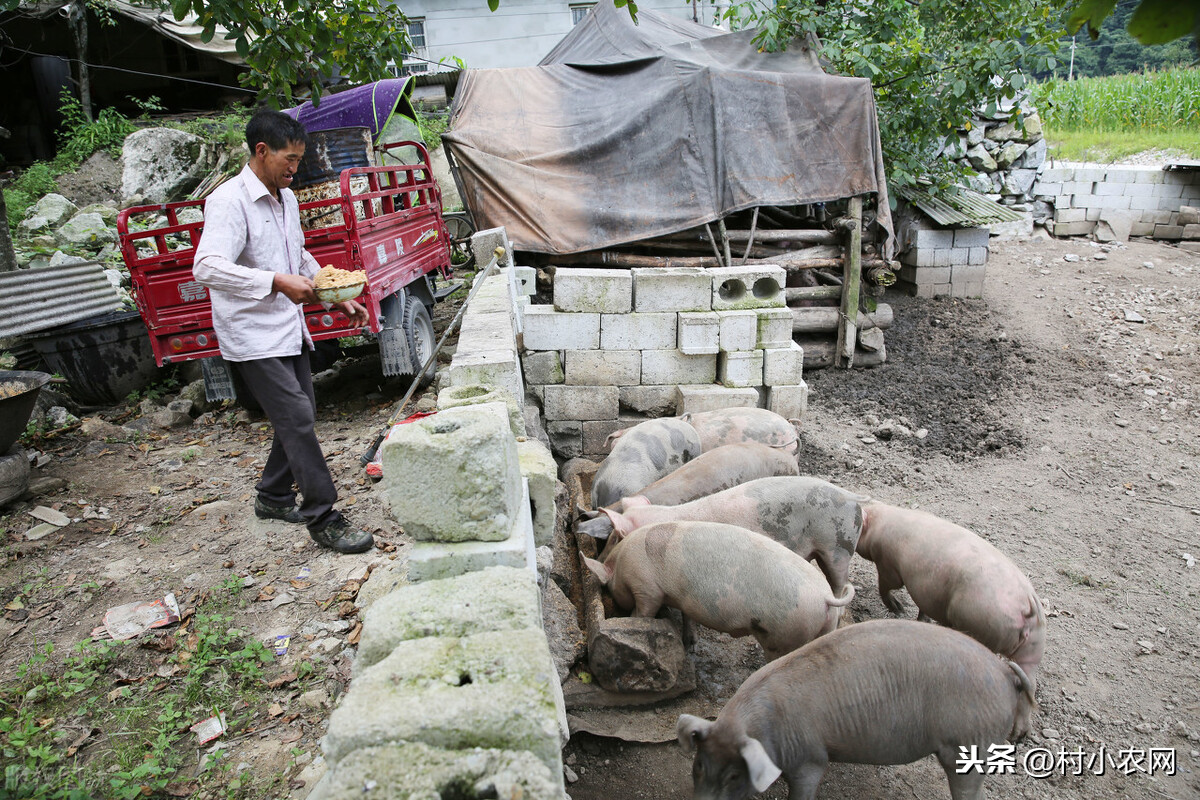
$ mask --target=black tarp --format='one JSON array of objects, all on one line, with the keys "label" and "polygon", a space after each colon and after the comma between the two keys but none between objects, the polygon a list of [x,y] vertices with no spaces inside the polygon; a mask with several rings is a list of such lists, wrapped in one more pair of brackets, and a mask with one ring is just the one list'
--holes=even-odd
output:
[{"label": "black tarp", "polygon": [[593,250],[683,230],[756,206],[788,206],[835,200],[874,192],[878,197],[878,221],[886,232],[882,255],[890,258],[893,246],[875,104],[868,80],[825,75],[810,50],[800,46],[778,53],[760,53],[752,42],[753,32],[729,33],[645,10],[635,26],[625,10],[603,1],[535,67],[466,71],[461,78],[452,111],[450,132],[442,136],[457,166],[464,201],[480,227],[503,226],[517,249],[556,254]]}]

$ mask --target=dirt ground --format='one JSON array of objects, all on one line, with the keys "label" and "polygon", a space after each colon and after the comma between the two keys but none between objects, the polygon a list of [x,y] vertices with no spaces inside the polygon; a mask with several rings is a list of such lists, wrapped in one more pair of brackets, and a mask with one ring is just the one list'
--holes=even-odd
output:
[{"label": "dirt ground", "polygon": [[[994,245],[983,300],[916,300],[888,292],[897,320],[887,334],[888,363],[876,369],[809,372],[810,402],[802,430],[801,471],[894,503],[921,507],[977,531],[1011,557],[1031,578],[1048,612],[1048,646],[1039,679],[1035,737],[1018,747],[1016,772],[988,779],[992,795],[1037,798],[1193,798],[1200,795],[1200,570],[1192,565],[1200,552],[1200,406],[1200,257],[1147,241],[1104,247],[1078,240]],[[406,387],[379,377],[377,359],[343,363],[318,381],[319,430],[348,515],[375,531],[381,548],[356,557],[319,551],[300,527],[256,521],[252,512],[253,486],[270,443],[268,427],[226,410],[189,427],[122,442],[76,432],[43,443],[48,460],[35,474],[65,479],[67,489],[4,509],[0,522],[7,535],[0,573],[0,606],[19,596],[30,613],[0,618],[0,679],[6,679],[47,640],[66,648],[84,639],[109,607],[174,591],[184,606],[234,574],[261,597],[239,612],[234,623],[265,641],[289,632],[294,642],[277,671],[309,659],[318,666],[320,696],[304,701],[285,685],[271,697],[287,713],[272,717],[265,706],[230,744],[233,761],[294,781],[318,751],[327,715],[348,682],[355,619],[324,603],[371,566],[403,558],[409,541],[389,521],[358,460]],[[574,800],[690,797],[690,762],[673,742],[640,744],[580,733],[567,745],[568,791]],[[668,729],[680,708],[712,716],[763,659],[755,643],[706,632],[695,647],[699,690],[661,715]],[[948,797],[944,775],[932,759],[897,767],[832,765],[821,797]],[[1035,747],[1107,755],[1105,774],[1029,776],[1022,758]],[[874,566],[856,559],[854,620],[888,616],[876,593]],[[36,504],[56,507],[81,520],[35,542],[24,536],[38,522],[26,513]],[[1127,764],[1152,748],[1174,750],[1175,774],[1130,770]],[[105,409],[97,414],[118,423],[123,409]],[[781,783],[762,796],[786,797]],[[293,583],[303,566],[311,575]]]}]

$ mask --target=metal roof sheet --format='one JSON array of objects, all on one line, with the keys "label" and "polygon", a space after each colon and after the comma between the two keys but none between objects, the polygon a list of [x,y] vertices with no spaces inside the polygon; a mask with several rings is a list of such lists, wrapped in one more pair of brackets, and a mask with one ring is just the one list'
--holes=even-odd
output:
[{"label": "metal roof sheet", "polygon": [[121,297],[105,275],[102,263],[93,261],[4,272],[0,272],[0,338],[37,332],[118,310],[122,307]]},{"label": "metal roof sheet", "polygon": [[1019,221],[1025,218],[1022,214],[987,198],[983,195],[968,189],[957,188],[937,198],[922,190],[906,187],[899,190],[900,196],[920,209],[939,225],[959,227],[986,227],[991,224]]}]

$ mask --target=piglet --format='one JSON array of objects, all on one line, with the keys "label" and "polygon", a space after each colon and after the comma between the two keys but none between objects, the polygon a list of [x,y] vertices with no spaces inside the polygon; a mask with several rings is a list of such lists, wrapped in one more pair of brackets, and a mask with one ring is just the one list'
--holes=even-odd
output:
[{"label": "piglet", "polygon": [[798,435],[792,422],[769,410],[753,407],[735,407],[704,412],[682,414],[679,418],[693,426],[700,437],[702,449],[706,452],[719,446],[748,441],[756,441],[772,447],[776,447],[793,454],[798,451]]},{"label": "piglet", "polygon": [[611,504],[628,495],[632,495],[701,454],[699,436],[691,426],[675,418],[663,418],[646,421],[610,436],[611,450],[598,469],[594,477],[591,494],[592,508]]},{"label": "piglet", "polygon": [[764,536],[732,525],[704,522],[671,522],[650,525],[635,531],[618,543],[604,563],[584,557],[585,564],[611,593],[617,605],[639,617],[653,617],[663,605],[679,609],[691,620],[736,637],[754,635],[770,661],[837,627],[840,609],[853,600],[853,586],[848,586],[844,596],[835,599],[821,573],[806,560]]},{"label": "piglet", "polygon": [[923,511],[902,508],[875,501],[864,505],[864,523],[857,545],[858,554],[876,563],[880,596],[889,610],[899,612],[903,606],[892,593],[905,586],[918,607],[921,620],[931,619],[970,635],[989,648],[1019,664],[1032,682],[1035,678],[1045,646],[1045,615],[1030,580],[998,549],[967,529]]},{"label": "piglet", "polygon": [[642,495],[624,499],[624,512],[602,509],[608,518],[585,521],[577,526],[578,531],[602,538],[606,527],[612,531],[601,560],[620,539],[640,527],[654,523],[677,521],[705,521],[737,525],[767,536],[805,559],[816,559],[835,596],[840,596],[849,582],[848,574],[862,525],[862,504],[870,499],[813,477],[771,477],[754,480],[678,506],[641,505]]},{"label": "piglet", "polygon": [[829,762],[904,764],[933,753],[942,765],[954,800],[983,800],[983,770],[957,771],[964,750],[986,759],[990,745],[1019,740],[1028,733],[1036,704],[1032,683],[1018,665],[1000,660],[975,640],[950,629],[903,620],[873,620],[839,629],[756,671],[742,685],[713,722],[685,714],[679,717],[676,736],[686,751],[696,750],[692,770],[695,798],[705,800],[742,800],[765,790],[782,774],[788,786],[790,800],[812,800]]}]

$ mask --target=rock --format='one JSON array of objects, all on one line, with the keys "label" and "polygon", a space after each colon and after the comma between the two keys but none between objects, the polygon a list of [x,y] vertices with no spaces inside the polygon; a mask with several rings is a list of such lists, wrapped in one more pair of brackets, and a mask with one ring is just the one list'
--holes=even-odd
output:
[{"label": "rock", "polygon": [[5,504],[24,495],[28,487],[31,469],[29,461],[24,451],[19,447],[13,447],[8,454],[0,457],[0,507]]},{"label": "rock", "polygon": [[201,137],[179,130],[166,128],[145,128],[134,132],[124,142],[122,153],[123,168],[121,186],[122,204],[128,206],[137,197],[145,204],[164,203],[181,198],[198,184],[210,167],[210,154]]},{"label": "rock", "polygon": [[26,218],[18,226],[19,231],[28,236],[45,229],[55,228],[62,225],[78,212],[77,206],[65,197],[56,193],[49,193],[41,198],[27,213]]},{"label": "rock", "polygon": [[199,572],[193,572],[185,577],[183,583],[185,588],[192,589],[197,589],[203,584],[204,580],[203,574]]},{"label": "rock", "polygon": [[49,409],[46,416],[49,423],[55,428],[62,428],[74,424],[80,420],[72,414],[65,408],[61,406],[54,406]]},{"label": "rock", "polygon": [[50,523],[40,523],[26,532],[25,537],[29,541],[36,541],[56,532],[61,528]]},{"label": "rock", "polygon": [[1025,196],[1031,192],[1037,176],[1036,170],[1030,169],[1012,169],[1002,178],[1001,193],[1007,195]]},{"label": "rock", "polygon": [[1044,728],[1041,733],[1044,740],[1054,741],[1060,739],[1061,735],[1057,729],[1049,728]]},{"label": "rock", "polygon": [[1019,142],[1009,141],[1002,145],[994,155],[997,166],[1001,169],[1007,169],[1017,161],[1030,146]]},{"label": "rock", "polygon": [[169,402],[166,407],[168,411],[176,412],[188,415],[190,417],[194,411],[194,405],[192,399],[182,398],[178,398]]},{"label": "rock", "polygon": [[60,511],[44,506],[38,506],[28,512],[29,515],[41,521],[49,523],[53,525],[61,527],[70,523],[70,518],[65,514]]},{"label": "rock", "polygon": [[329,694],[323,689],[313,689],[301,694],[298,700],[301,707],[314,710],[318,710],[325,707],[329,701]]},{"label": "rock", "polygon": [[74,264],[78,264],[87,263],[87,259],[76,256],[66,254],[59,250],[52,255],[49,262],[49,267],[56,267]]},{"label": "rock", "polygon": [[975,124],[967,130],[967,142],[969,148],[980,144],[984,141],[986,131],[986,127],[981,124]]},{"label": "rock", "polygon": [[[209,405],[206,396],[203,378],[192,382],[183,387],[177,396],[176,401],[188,401],[192,404],[189,413],[202,414],[209,410]],[[168,404],[168,408],[172,407]]]},{"label": "rock", "polygon": [[1011,165],[1016,169],[1037,169],[1045,163],[1048,147],[1045,139],[1041,139],[1031,144],[1017,160]]},{"label": "rock", "polygon": [[85,436],[94,439],[105,441],[128,441],[133,433],[123,427],[115,425],[97,417],[86,417],[81,420],[79,432]]},{"label": "rock", "polygon": [[115,227],[117,223],[118,211],[114,204],[104,203],[94,203],[81,208],[79,213],[94,213],[99,214],[106,224],[111,227]]},{"label": "rock", "polygon": [[[69,482],[63,478],[46,476],[30,479],[25,494],[26,499],[33,499],[54,494],[67,488]],[[0,497],[3,497],[3,492],[0,488]],[[5,501],[0,500],[0,505]]]},{"label": "rock", "polygon": [[614,617],[602,621],[593,633],[588,652],[588,666],[597,683],[606,690],[618,692],[664,692],[675,687],[687,660],[679,633],[671,620],[630,617]]},{"label": "rock", "polygon": [[106,244],[117,241],[117,235],[115,231],[107,227],[102,217],[95,213],[82,213],[73,217],[64,225],[54,232],[55,242],[61,247],[97,251]]},{"label": "rock", "polygon": [[1070,263],[1078,262],[1080,259],[1080,255],[1072,253],[1068,253],[1063,256],[1063,261]]},{"label": "rock", "polygon": [[585,637],[579,623],[577,610],[558,585],[552,580],[546,582],[542,592],[542,606],[543,624],[560,683],[566,680],[573,665],[586,654],[586,646]]},{"label": "rock", "polygon": [[968,150],[966,156],[972,167],[978,171],[987,172],[991,172],[997,170],[997,163],[987,151],[983,145],[979,144],[974,146]]},{"label": "rock", "polygon": [[572,784],[578,781],[578,776],[569,765],[564,764],[563,769],[565,779],[567,783]]}]

